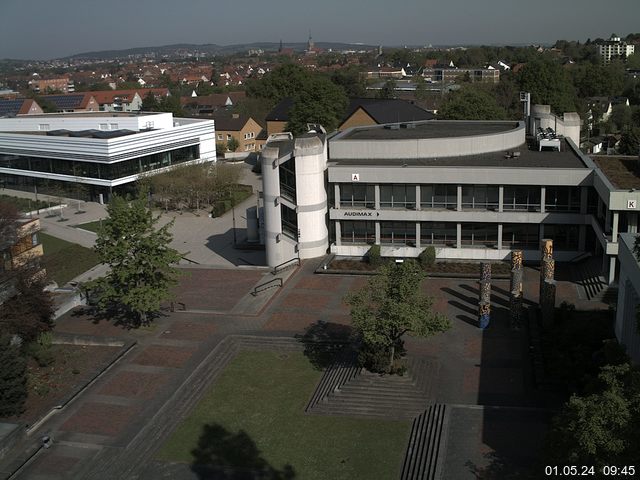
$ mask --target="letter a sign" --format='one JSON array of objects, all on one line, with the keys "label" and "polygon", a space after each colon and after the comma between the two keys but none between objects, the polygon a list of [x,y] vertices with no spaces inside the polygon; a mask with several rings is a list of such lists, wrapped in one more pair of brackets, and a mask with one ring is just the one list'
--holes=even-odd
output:
[{"label": "letter a sign", "polygon": [[357,173],[353,173],[351,176],[352,182],[358,182],[360,181],[359,174]]}]

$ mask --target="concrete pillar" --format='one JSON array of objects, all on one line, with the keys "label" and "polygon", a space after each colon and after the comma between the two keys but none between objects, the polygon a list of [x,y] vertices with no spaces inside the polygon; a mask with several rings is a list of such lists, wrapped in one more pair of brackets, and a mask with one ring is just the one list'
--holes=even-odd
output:
[{"label": "concrete pillar", "polygon": [[381,235],[380,222],[375,222],[375,244],[380,245],[381,243]]},{"label": "concrete pillar", "polygon": [[421,190],[420,185],[416,185],[415,189],[416,205],[416,210],[421,210]]},{"label": "concrete pillar", "polygon": [[588,206],[588,188],[590,187],[586,187],[582,186],[580,192],[580,214],[584,214],[583,215],[587,214]]},{"label": "concrete pillar", "polygon": [[615,211],[617,212],[613,212],[613,216],[612,235],[612,242],[617,244],[618,238],[619,215],[619,212]]},{"label": "concrete pillar", "polygon": [[267,265],[273,267],[281,263],[286,260],[281,240],[282,231],[280,198],[280,181],[278,165],[279,160],[278,158],[279,152],[278,148],[266,147],[261,154],[264,207],[264,225],[265,247]]},{"label": "concrete pillar", "polygon": [[416,240],[415,245],[416,243],[416,248],[421,248],[420,241],[421,228],[420,227],[420,222],[416,222],[415,226],[416,236]]},{"label": "concrete pillar", "polygon": [[336,221],[334,222],[335,230],[335,242],[336,246],[341,246],[341,223],[340,221]]},{"label": "concrete pillar", "polygon": [[616,270],[616,256],[611,256],[609,262],[608,285],[609,284],[613,284],[615,280]]},{"label": "concrete pillar", "polygon": [[580,252],[584,252],[586,247],[586,225],[580,225],[579,228],[578,249]]},{"label": "concrete pillar", "polygon": [[546,203],[546,188],[545,186],[541,186],[540,197],[540,211],[541,213],[545,213]]},{"label": "concrete pillar", "polygon": [[499,187],[499,203],[498,210],[499,212],[503,212],[504,210],[504,187],[505,186],[501,185]]},{"label": "concrete pillar", "polygon": [[461,244],[462,228],[461,223],[457,223],[457,229],[456,244],[456,248],[460,249],[461,248]]},{"label": "concrete pillar", "polygon": [[638,233],[638,215],[639,214],[635,213],[626,212],[627,218],[628,229],[628,233]]},{"label": "concrete pillar", "polygon": [[503,226],[501,223],[497,225],[498,231],[498,236],[497,247],[499,251],[502,250],[502,242],[503,230]]},{"label": "concrete pillar", "polygon": [[379,184],[376,184],[374,187],[375,208],[377,210],[381,209],[380,208],[380,188]]},{"label": "concrete pillar", "polygon": [[462,185],[458,185],[457,188],[457,205],[456,210],[458,211],[462,211]]},{"label": "concrete pillar", "polygon": [[336,209],[340,209],[340,185],[337,183],[335,183],[334,186],[335,207]]}]

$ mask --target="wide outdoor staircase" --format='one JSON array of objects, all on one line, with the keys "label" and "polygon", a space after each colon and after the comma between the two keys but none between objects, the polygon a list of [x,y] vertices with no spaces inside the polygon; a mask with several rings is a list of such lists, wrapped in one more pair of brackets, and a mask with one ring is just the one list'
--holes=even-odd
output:
[{"label": "wide outdoor staircase", "polygon": [[403,464],[401,480],[428,480],[441,478],[440,469],[443,463],[438,461],[444,450],[443,438],[446,434],[446,425],[448,417],[448,412],[446,406],[441,404],[435,404],[430,406],[413,420],[412,428]]},{"label": "wide outdoor staircase", "polygon": [[421,359],[410,362],[409,373],[402,376],[375,374],[346,363],[337,364],[327,369],[306,409],[308,413],[320,414],[377,417],[400,419],[413,418],[425,410],[432,397],[430,388],[433,383],[427,380],[435,378],[433,370],[436,364],[427,360]]},{"label": "wide outdoor staircase", "polygon": [[589,259],[589,260],[578,263],[573,268],[574,281],[578,284],[587,300],[600,300],[607,288],[607,284],[604,278],[600,273],[599,263],[599,259]]}]

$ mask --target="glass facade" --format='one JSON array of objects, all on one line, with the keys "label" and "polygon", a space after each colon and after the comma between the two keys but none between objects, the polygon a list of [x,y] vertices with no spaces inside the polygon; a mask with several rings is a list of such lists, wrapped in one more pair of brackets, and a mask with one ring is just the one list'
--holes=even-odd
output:
[{"label": "glass facade", "polygon": [[541,188],[538,186],[504,186],[503,209],[506,211],[524,211],[535,212],[541,210]]},{"label": "glass facade", "polygon": [[464,247],[477,247],[498,248],[498,224],[492,223],[463,223],[461,227],[461,245]]},{"label": "glass facade", "polygon": [[510,249],[535,250],[539,248],[539,225],[535,224],[503,224],[502,246],[506,249]]},{"label": "glass facade", "polygon": [[283,234],[297,241],[298,237],[298,232],[297,213],[293,210],[281,203],[281,212],[282,230]]},{"label": "glass facade", "polygon": [[382,184],[380,187],[380,208],[416,209],[416,184],[393,184],[395,185]]},{"label": "glass facade", "polygon": [[443,209],[456,210],[457,206],[457,185],[448,185],[442,184],[440,185],[421,185],[420,197],[422,209]]},{"label": "glass facade", "polygon": [[340,184],[340,206],[344,208],[354,207],[375,208],[375,186],[372,184],[363,184],[353,183],[351,184]]},{"label": "glass facade", "polygon": [[421,222],[420,227],[420,238],[421,246],[431,245],[455,247],[457,243],[457,224],[453,222]]},{"label": "glass facade", "polygon": [[384,221],[380,223],[380,242],[383,244],[415,246],[416,242],[416,224],[413,222],[392,222]]},{"label": "glass facade", "polygon": [[462,188],[462,210],[493,210],[497,211],[499,206],[499,186],[473,185],[464,185]]},{"label": "glass facade", "polygon": [[13,169],[73,176],[77,177],[112,180],[150,171],[160,168],[179,164],[199,158],[199,145],[190,146],[113,163],[102,163],[37,157],[0,154],[0,167]]},{"label": "glass facade", "polygon": [[344,244],[371,244],[375,243],[375,222],[367,221],[341,221],[341,242]]},{"label": "glass facade", "polygon": [[296,202],[296,178],[295,159],[292,159],[279,165],[280,185],[280,192],[283,197],[288,199],[291,201]]},{"label": "glass facade", "polygon": [[562,187],[546,187],[545,198],[545,207],[546,211],[563,212],[573,212],[578,213],[580,210],[580,196],[581,192],[580,187]]},{"label": "glass facade", "polygon": [[544,238],[551,238],[554,242],[554,250],[578,251],[579,225],[554,225],[544,224]]}]

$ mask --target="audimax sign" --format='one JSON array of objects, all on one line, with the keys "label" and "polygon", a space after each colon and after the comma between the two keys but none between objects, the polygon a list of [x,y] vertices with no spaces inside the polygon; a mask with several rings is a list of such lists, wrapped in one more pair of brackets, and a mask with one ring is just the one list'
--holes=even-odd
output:
[{"label": "audimax sign", "polygon": [[344,212],[343,213],[343,217],[376,217],[380,216],[380,212],[364,211],[346,211]]}]

